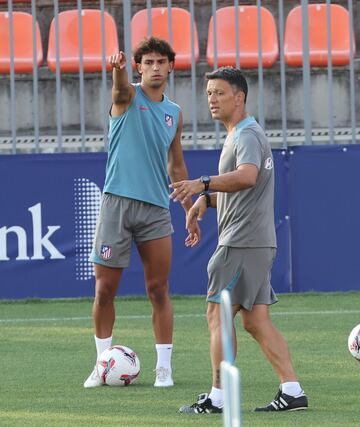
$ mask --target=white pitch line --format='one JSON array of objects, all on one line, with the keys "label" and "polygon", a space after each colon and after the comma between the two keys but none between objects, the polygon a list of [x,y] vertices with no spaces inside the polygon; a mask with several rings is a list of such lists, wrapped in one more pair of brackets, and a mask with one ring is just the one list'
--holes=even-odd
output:
[{"label": "white pitch line", "polygon": [[[92,316],[85,316],[81,317],[63,317],[41,318],[28,318],[0,319],[0,324],[11,323],[41,322],[58,322],[75,321],[92,320]],[[271,316],[287,316],[330,315],[339,315],[356,314],[360,314],[360,310],[326,310],[324,311],[295,311],[279,312],[271,313]],[[149,315],[121,315],[116,317],[116,319],[149,319],[152,317]],[[173,316],[176,318],[188,318],[205,317],[205,314],[196,314],[180,314]]]}]

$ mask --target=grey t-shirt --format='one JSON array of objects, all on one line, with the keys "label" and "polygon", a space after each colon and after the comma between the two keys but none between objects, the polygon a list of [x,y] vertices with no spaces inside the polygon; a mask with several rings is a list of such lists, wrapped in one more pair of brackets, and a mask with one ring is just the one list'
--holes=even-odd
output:
[{"label": "grey t-shirt", "polygon": [[219,245],[238,247],[276,247],[276,239],[274,221],[274,174],[273,159],[270,146],[263,130],[253,117],[249,116],[236,125],[236,129],[226,138],[221,154],[219,164],[219,175],[236,170],[242,164],[255,164],[259,171],[256,184],[254,187],[236,192],[228,193],[217,192],[217,216],[219,231]]}]

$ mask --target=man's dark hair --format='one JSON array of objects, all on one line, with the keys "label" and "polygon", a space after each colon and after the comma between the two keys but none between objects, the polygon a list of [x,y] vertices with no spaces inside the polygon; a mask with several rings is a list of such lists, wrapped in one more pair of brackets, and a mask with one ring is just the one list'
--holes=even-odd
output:
[{"label": "man's dark hair", "polygon": [[133,53],[134,57],[135,63],[141,63],[142,56],[149,53],[155,52],[168,57],[169,62],[175,62],[175,53],[169,43],[162,39],[154,37],[147,37],[137,45]]},{"label": "man's dark hair", "polygon": [[207,72],[205,76],[207,80],[220,79],[227,81],[231,86],[233,86],[244,93],[245,96],[244,101],[246,103],[247,96],[248,90],[248,86],[245,78],[239,69],[233,67],[227,66],[229,67],[221,67],[211,72]]}]

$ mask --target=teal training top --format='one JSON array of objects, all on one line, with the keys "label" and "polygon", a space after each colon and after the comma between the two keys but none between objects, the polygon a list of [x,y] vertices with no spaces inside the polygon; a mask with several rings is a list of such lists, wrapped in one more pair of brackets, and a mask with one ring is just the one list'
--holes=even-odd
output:
[{"label": "teal training top", "polygon": [[167,165],[169,148],[176,134],[179,119],[180,107],[169,100],[164,93],[162,102],[154,102],[145,95],[139,84],[135,84],[135,96],[127,111],[117,117],[110,117],[108,138],[109,142],[109,149],[107,162],[105,183],[103,191],[117,195],[150,203],[165,208],[169,208],[169,195]]}]

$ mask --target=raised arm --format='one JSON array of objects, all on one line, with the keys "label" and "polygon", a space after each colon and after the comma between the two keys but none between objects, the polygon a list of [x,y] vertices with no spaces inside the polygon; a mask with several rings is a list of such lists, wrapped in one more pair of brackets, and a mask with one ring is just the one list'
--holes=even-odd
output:
[{"label": "raised arm", "polygon": [[113,79],[112,94],[112,100],[111,115],[114,117],[122,115],[126,111],[130,104],[135,94],[135,90],[134,86],[130,83],[128,79],[128,75],[126,69],[126,58],[124,52],[120,51],[119,53],[114,55],[110,56],[109,62],[112,67],[112,75]]}]

